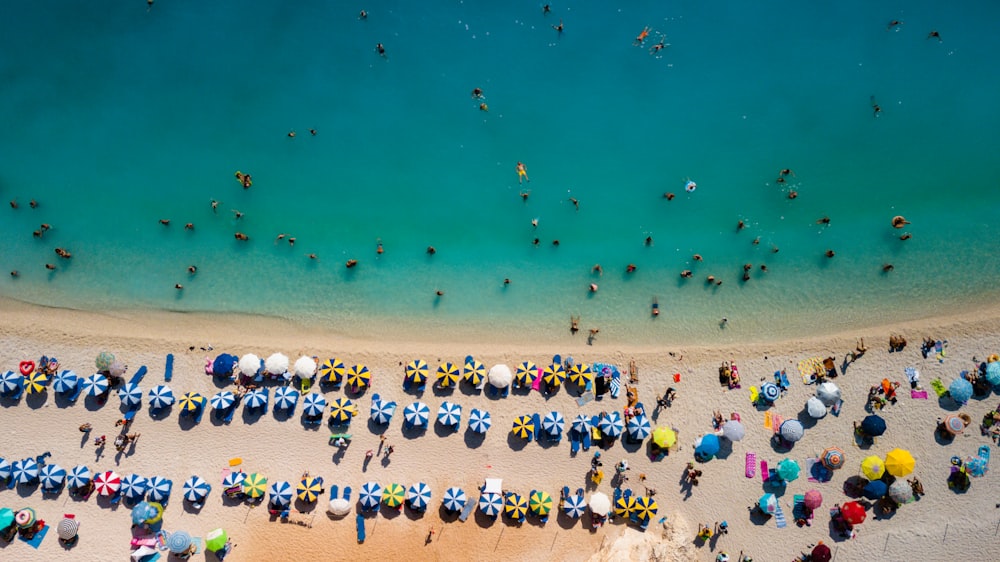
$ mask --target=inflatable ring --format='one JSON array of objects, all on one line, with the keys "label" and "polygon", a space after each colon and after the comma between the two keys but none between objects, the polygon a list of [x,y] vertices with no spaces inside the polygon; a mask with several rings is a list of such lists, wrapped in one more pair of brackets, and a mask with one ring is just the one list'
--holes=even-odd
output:
[{"label": "inflatable ring", "polygon": [[32,361],[22,361],[19,365],[20,372],[23,376],[27,376],[34,372],[35,368],[35,363]]},{"label": "inflatable ring", "polygon": [[690,192],[694,192],[696,190],[697,186],[696,182],[692,181],[689,180],[685,185],[685,190],[690,193]]},{"label": "inflatable ring", "polygon": [[1000,361],[1000,355],[996,354],[991,354],[988,359],[988,363],[992,363],[995,362]]},{"label": "inflatable ring", "polygon": [[954,466],[961,466],[962,462],[961,458],[957,456],[953,456],[950,460],[951,464]]},{"label": "inflatable ring", "polygon": [[30,525],[32,522],[32,516],[30,512],[26,510],[21,510],[16,513],[15,517],[15,521],[18,526],[22,527]]}]

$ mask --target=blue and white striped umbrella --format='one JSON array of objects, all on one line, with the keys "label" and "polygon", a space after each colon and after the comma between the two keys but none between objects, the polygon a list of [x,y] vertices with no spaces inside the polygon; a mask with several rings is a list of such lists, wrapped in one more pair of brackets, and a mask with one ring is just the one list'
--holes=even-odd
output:
[{"label": "blue and white striped umbrella", "polygon": [[148,489],[148,482],[146,478],[136,474],[129,474],[122,478],[120,492],[125,498],[132,500],[140,500],[144,496]]},{"label": "blue and white striped umbrella", "polygon": [[100,373],[96,373],[82,380],[83,390],[89,396],[98,396],[108,392],[109,385],[107,377]]},{"label": "blue and white striped umbrella", "polygon": [[47,464],[40,470],[40,480],[42,488],[46,488],[51,489],[56,488],[64,482],[67,474],[65,469],[56,464]]},{"label": "blue and white striped umbrella", "polygon": [[326,398],[317,393],[308,393],[303,400],[303,414],[310,417],[317,417],[322,416],[327,404]]},{"label": "blue and white striped umbrella", "polygon": [[476,433],[485,434],[492,424],[491,416],[489,412],[475,408],[471,410],[469,417],[469,428]]},{"label": "blue and white striped umbrella", "polygon": [[408,490],[406,498],[409,502],[412,509],[422,511],[426,509],[431,499],[431,490],[426,484],[421,482],[411,486]]},{"label": "blue and white striped umbrella", "polygon": [[221,391],[212,396],[210,403],[213,409],[218,410],[225,410],[231,407],[235,401],[235,395],[230,391]]},{"label": "blue and white striped umbrella", "polygon": [[581,434],[587,433],[591,431],[591,421],[590,417],[581,414],[576,417],[572,423],[572,429],[576,431]]},{"label": "blue and white striped umbrella", "polygon": [[770,382],[766,382],[761,385],[760,394],[765,400],[769,402],[773,402],[780,397],[780,388],[775,384]]},{"label": "blue and white striped umbrella", "polygon": [[562,434],[565,426],[565,421],[563,415],[555,410],[546,415],[542,422],[542,427],[547,434],[551,436],[558,436]]},{"label": "blue and white striped umbrella", "polygon": [[92,477],[90,469],[84,465],[77,465],[70,470],[67,478],[67,482],[70,487],[79,488],[87,485],[91,481]]},{"label": "blue and white striped umbrella", "polygon": [[405,407],[404,410],[404,418],[406,423],[414,427],[426,427],[429,416],[429,407],[425,404],[421,402],[415,402]]},{"label": "blue and white striped umbrella", "polygon": [[387,424],[391,421],[397,406],[396,402],[373,398],[370,414],[371,419],[377,424]]},{"label": "blue and white striped umbrella", "polygon": [[173,392],[168,385],[158,385],[148,392],[150,407],[158,409],[168,407],[175,403],[175,398]]},{"label": "blue and white striped umbrella", "polygon": [[244,481],[246,477],[246,473],[242,471],[236,471],[234,472],[230,472],[222,479],[222,488],[227,489],[235,487],[242,487]]},{"label": "blue and white striped umbrella", "polygon": [[12,472],[12,468],[9,462],[2,458],[0,458],[0,480],[4,480],[11,477]]},{"label": "blue and white striped umbrella", "polygon": [[118,394],[122,404],[128,408],[132,408],[140,406],[143,394],[142,391],[137,384],[129,382],[125,384],[119,389]]},{"label": "blue and white striped umbrella", "polygon": [[460,512],[465,506],[467,502],[467,497],[465,493],[461,488],[455,487],[450,487],[445,491],[443,503],[446,510],[457,512]]},{"label": "blue and white striped umbrella", "polygon": [[148,485],[147,500],[154,502],[163,503],[168,500],[172,489],[172,481],[160,476],[154,476],[148,480]]},{"label": "blue and white striped umbrella", "polygon": [[299,398],[299,393],[294,389],[287,386],[276,388],[274,395],[274,408],[276,409],[291,410],[296,406]]},{"label": "blue and white striped umbrella", "polygon": [[620,413],[616,410],[614,410],[609,413],[601,417],[598,425],[601,432],[606,436],[614,438],[618,437],[622,433],[624,426]]},{"label": "blue and white striped umbrella", "polygon": [[63,370],[54,378],[53,385],[54,391],[58,393],[68,393],[75,392],[78,387],[80,381],[78,376],[73,370]]},{"label": "blue and white striped umbrella", "polygon": [[651,433],[651,426],[650,421],[645,414],[640,414],[633,417],[628,421],[627,428],[629,435],[636,440],[645,440]]},{"label": "blue and white striped umbrella", "polygon": [[290,504],[294,493],[294,490],[290,483],[286,481],[276,481],[271,483],[269,488],[270,500],[271,503],[278,506],[286,506]]},{"label": "blue and white striped umbrella", "polygon": [[437,416],[438,422],[446,426],[457,426],[460,424],[461,414],[461,406],[458,404],[446,401],[440,407]]},{"label": "blue and white striped umbrella", "polygon": [[382,495],[382,488],[377,482],[367,482],[362,486],[359,497],[360,503],[363,509],[368,510],[377,509],[381,501]]},{"label": "blue and white striped umbrella", "polygon": [[563,510],[565,514],[574,519],[579,518],[586,512],[587,504],[583,496],[574,494],[564,499]]},{"label": "blue and white striped umbrella", "polygon": [[247,393],[244,398],[244,407],[247,409],[266,408],[268,397],[267,389],[263,388],[257,388]]},{"label": "blue and white striped umbrella", "polygon": [[6,371],[0,375],[0,393],[12,393],[24,387],[24,377],[19,373],[12,371]]},{"label": "blue and white striped umbrella", "polygon": [[503,501],[500,495],[496,493],[484,493],[479,497],[478,508],[486,515],[492,517],[496,517],[502,509],[503,505]]},{"label": "blue and white striped umbrella", "polygon": [[183,484],[183,491],[184,499],[193,502],[197,502],[202,500],[207,496],[210,491],[211,487],[205,480],[198,476],[192,476]]},{"label": "blue and white striped umbrella", "polygon": [[32,458],[26,458],[14,462],[12,466],[12,477],[17,484],[25,484],[38,479],[39,469],[38,463]]}]

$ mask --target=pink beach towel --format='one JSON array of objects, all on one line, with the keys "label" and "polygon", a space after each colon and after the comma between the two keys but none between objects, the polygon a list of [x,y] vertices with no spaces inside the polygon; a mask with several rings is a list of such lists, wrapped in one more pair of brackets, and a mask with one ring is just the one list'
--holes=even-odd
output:
[{"label": "pink beach towel", "polygon": [[755,452],[747,452],[745,462],[746,462],[745,473],[747,478],[752,478],[755,476],[756,466],[756,456]]},{"label": "pink beach towel", "polygon": [[538,372],[536,377],[532,384],[532,389],[539,392],[542,381],[542,369],[538,367]]},{"label": "pink beach towel", "polygon": [[928,392],[925,390],[916,391],[918,390],[911,390],[911,399],[928,399]]},{"label": "pink beach towel", "polygon": [[769,476],[768,464],[765,459],[760,461],[762,481],[767,483]]}]

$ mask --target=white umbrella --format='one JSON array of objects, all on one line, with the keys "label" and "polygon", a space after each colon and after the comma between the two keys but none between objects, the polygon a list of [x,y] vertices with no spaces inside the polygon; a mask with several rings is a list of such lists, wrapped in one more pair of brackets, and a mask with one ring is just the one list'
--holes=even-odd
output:
[{"label": "white umbrella", "polygon": [[597,492],[592,494],[589,502],[589,506],[592,512],[597,515],[604,516],[610,512],[612,506],[610,498],[605,493]]},{"label": "white umbrella", "polygon": [[496,388],[505,388],[511,385],[513,379],[513,375],[509,367],[504,364],[499,364],[494,366],[489,370],[487,378],[489,383]]},{"label": "white umbrella", "polygon": [[241,357],[238,363],[238,368],[241,374],[248,377],[252,377],[255,376],[260,367],[260,361],[259,357],[249,352]]},{"label": "white umbrella", "polygon": [[315,361],[310,357],[302,356],[297,359],[294,365],[294,373],[301,378],[310,378],[316,373],[317,365]]},{"label": "white umbrella", "polygon": [[806,404],[807,413],[810,417],[818,419],[824,417],[828,413],[826,405],[818,398],[814,396],[809,398]]},{"label": "white umbrella", "polygon": [[272,375],[282,375],[288,371],[289,363],[288,357],[280,353],[274,353],[265,360],[265,370]]},{"label": "white umbrella", "polygon": [[722,426],[722,436],[732,441],[740,441],[745,435],[745,428],[741,422],[736,420],[728,420]]},{"label": "white umbrella", "polygon": [[841,397],[841,391],[833,382],[825,382],[820,384],[816,391],[816,397],[826,405],[831,406],[837,403]]},{"label": "white umbrella", "polygon": [[350,504],[348,500],[341,498],[338,498],[329,500],[328,512],[336,516],[344,516],[350,512]]}]

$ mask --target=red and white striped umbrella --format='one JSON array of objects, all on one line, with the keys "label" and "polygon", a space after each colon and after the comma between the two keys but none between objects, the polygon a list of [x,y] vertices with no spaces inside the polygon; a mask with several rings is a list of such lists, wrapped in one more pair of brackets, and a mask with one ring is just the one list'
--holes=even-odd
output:
[{"label": "red and white striped umbrella", "polygon": [[121,487],[121,477],[113,471],[109,471],[98,474],[94,479],[95,488],[98,494],[102,496],[109,496],[113,495],[119,491]]}]

